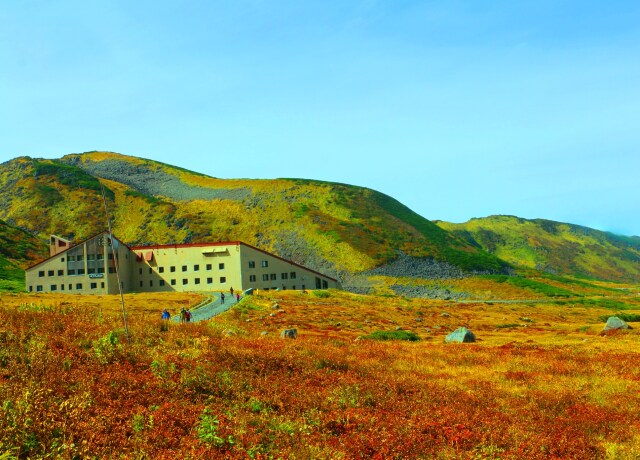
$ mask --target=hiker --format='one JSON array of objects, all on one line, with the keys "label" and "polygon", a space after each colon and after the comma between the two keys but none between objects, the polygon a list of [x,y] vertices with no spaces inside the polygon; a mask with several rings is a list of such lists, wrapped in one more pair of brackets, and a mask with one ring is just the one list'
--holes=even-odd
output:
[{"label": "hiker", "polygon": [[162,319],[164,320],[168,320],[170,319],[170,315],[169,311],[165,308],[162,313]]},{"label": "hiker", "polygon": [[185,312],[185,318],[186,322],[190,322],[191,318],[191,313],[189,309],[186,309]]},{"label": "hiker", "polygon": [[232,298],[234,294],[234,290],[232,286],[230,289],[230,294]]},{"label": "hiker", "polygon": [[184,307],[185,306],[183,306],[180,311],[180,322],[183,323],[186,321],[186,311]]},{"label": "hiker", "polygon": [[240,299],[240,294],[238,293],[236,293],[236,302],[238,303]]},{"label": "hiker", "polygon": [[221,304],[224,304],[225,300],[225,296],[224,293],[221,293],[220,297],[221,301]]}]

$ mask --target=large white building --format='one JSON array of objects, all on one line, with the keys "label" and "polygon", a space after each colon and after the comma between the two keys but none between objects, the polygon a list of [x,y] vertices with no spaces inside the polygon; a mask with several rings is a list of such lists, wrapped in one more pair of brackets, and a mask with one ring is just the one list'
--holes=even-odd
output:
[{"label": "large white building", "polygon": [[29,292],[60,292],[88,294],[118,294],[118,276],[124,292],[217,291],[256,289],[316,289],[339,288],[338,280],[241,242],[207,243],[143,246],[128,246],[105,231],[77,244],[56,236],[50,236],[50,257],[26,269],[26,287]]}]

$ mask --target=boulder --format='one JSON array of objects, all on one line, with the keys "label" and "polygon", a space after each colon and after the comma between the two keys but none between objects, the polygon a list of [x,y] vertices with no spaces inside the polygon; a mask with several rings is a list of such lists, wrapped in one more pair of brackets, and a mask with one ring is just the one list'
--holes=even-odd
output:
[{"label": "boulder", "polygon": [[476,338],[474,334],[465,327],[460,327],[451,333],[447,335],[445,341],[448,343],[455,342],[462,343],[466,343],[475,342]]},{"label": "boulder", "polygon": [[446,312],[444,312],[439,316],[444,317],[450,317],[450,314]]},{"label": "boulder", "polygon": [[602,332],[607,332],[613,330],[632,329],[626,322],[615,316],[613,316],[608,318],[605,326]]},{"label": "boulder", "polygon": [[280,337],[282,338],[297,339],[297,329],[293,328],[291,329],[286,329],[281,332]]},{"label": "boulder", "polygon": [[243,297],[249,295],[253,295],[254,293],[254,288],[249,288],[244,291],[243,292]]}]

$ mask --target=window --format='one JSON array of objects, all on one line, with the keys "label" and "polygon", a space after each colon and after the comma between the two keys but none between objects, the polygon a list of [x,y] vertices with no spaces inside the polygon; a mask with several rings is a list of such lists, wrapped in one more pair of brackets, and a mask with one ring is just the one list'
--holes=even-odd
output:
[{"label": "window", "polygon": [[87,271],[88,274],[94,274],[95,272],[95,268],[88,268]]},{"label": "window", "polygon": [[81,254],[76,256],[76,261],[81,262],[84,260],[84,256]]},{"label": "window", "polygon": [[76,270],[74,269],[69,269],[67,272],[68,275],[71,276],[75,275],[76,274]]},{"label": "window", "polygon": [[112,274],[115,273],[115,267],[109,267],[108,272],[108,273]]},{"label": "window", "polygon": [[286,280],[284,279],[288,279],[288,273],[284,272],[286,273],[281,273],[281,279]]},{"label": "window", "polygon": [[66,285],[62,284],[61,283],[60,288],[63,292],[65,290],[65,286]]},{"label": "window", "polygon": [[174,266],[170,266],[170,272],[174,272],[176,271],[176,267]]},{"label": "window", "polygon": [[87,261],[90,261],[95,260],[95,255],[93,254],[88,254],[87,257]]},{"label": "window", "polygon": [[161,279],[160,281],[159,279],[159,286],[161,287],[165,286],[165,281]]},{"label": "window", "polygon": [[29,288],[29,292],[33,292],[33,286],[30,285]]},{"label": "window", "polygon": [[105,283],[103,282],[101,282],[101,288],[105,289],[104,288],[105,286]]},{"label": "window", "polygon": [[184,265],[182,267],[182,272],[186,272],[187,271],[187,267],[188,266]]},{"label": "window", "polygon": [[150,266],[148,269],[148,273],[151,274],[152,274],[152,269]]},{"label": "window", "polygon": [[160,273],[164,273],[164,267],[160,266],[162,267],[158,267],[158,272]]},{"label": "window", "polygon": [[323,289],[327,289],[328,287],[328,282],[326,280],[322,280],[322,285]]},{"label": "window", "polygon": [[170,282],[171,286],[175,286],[176,284],[176,279],[171,279]]},{"label": "window", "polygon": [[75,261],[75,256],[73,255],[69,255],[67,259],[69,261]]},{"label": "window", "polygon": [[269,279],[269,275],[267,274],[263,274],[262,276],[262,280],[264,281],[268,281]]},{"label": "window", "polygon": [[317,277],[315,279],[315,283],[316,289],[321,289],[322,287],[321,279]]},{"label": "window", "polygon": [[82,269],[78,269],[77,272],[78,275],[84,275],[85,273],[85,272],[84,268],[80,268]]},{"label": "window", "polygon": [[290,272],[290,279],[296,279],[296,272]]},{"label": "window", "polygon": [[183,285],[187,285],[188,283],[188,279],[183,279],[182,282]]},{"label": "window", "polygon": [[200,278],[196,278],[195,277],[194,282],[196,285],[200,284]]},{"label": "window", "polygon": [[57,289],[57,285],[50,285],[50,290],[52,291],[56,291]]},{"label": "window", "polygon": [[97,283],[93,282],[94,283],[90,283],[90,288],[93,289],[97,289]]},{"label": "window", "polygon": [[139,282],[139,287],[143,287],[143,282],[141,279]]},{"label": "window", "polygon": [[36,287],[36,291],[38,292],[42,292],[43,290],[43,286],[41,285],[37,285]]},{"label": "window", "polygon": [[225,266],[225,264],[223,263],[219,263],[219,268],[220,270],[224,270]]},{"label": "window", "polygon": [[272,280],[276,280],[277,278],[277,274],[273,273],[271,274],[270,275],[270,279]]},{"label": "window", "polygon": [[61,259],[61,262],[64,262],[65,260],[65,259],[63,256]]},{"label": "window", "polygon": [[152,287],[153,287],[153,280],[149,280],[149,286]]},{"label": "window", "polygon": [[45,275],[45,271],[39,271],[38,274],[39,277],[44,277]]},{"label": "window", "polygon": [[54,276],[54,270],[48,270],[48,276],[50,277]]},{"label": "window", "polygon": [[68,290],[72,290],[73,288],[73,284],[69,284],[68,286]]},{"label": "window", "polygon": [[104,258],[104,254],[97,254],[96,257],[97,260],[103,260]]},{"label": "window", "polygon": [[139,268],[139,273],[141,276],[142,272],[142,268]]},{"label": "window", "polygon": [[83,284],[81,283],[76,283],[76,289],[80,290],[83,289]]},{"label": "window", "polygon": [[248,263],[248,267],[251,268],[255,268],[255,261],[249,261]]},{"label": "window", "polygon": [[212,264],[206,264],[206,270],[210,271],[211,269],[212,271]]},{"label": "window", "polygon": [[256,280],[256,275],[250,275],[249,277],[249,281],[251,282],[255,282]]},{"label": "window", "polygon": [[104,267],[99,267],[97,270],[98,273],[105,273],[105,271]]},{"label": "window", "polygon": [[209,277],[208,279],[207,277],[207,284],[212,284],[213,282],[213,278]]},{"label": "window", "polygon": [[194,271],[199,271],[199,265],[197,264],[195,265],[194,266]]},{"label": "window", "polygon": [[264,268],[268,267],[268,262],[267,260],[263,260],[262,263],[262,267]]},{"label": "window", "polygon": [[226,283],[226,277],[220,277],[220,283],[222,284]]}]

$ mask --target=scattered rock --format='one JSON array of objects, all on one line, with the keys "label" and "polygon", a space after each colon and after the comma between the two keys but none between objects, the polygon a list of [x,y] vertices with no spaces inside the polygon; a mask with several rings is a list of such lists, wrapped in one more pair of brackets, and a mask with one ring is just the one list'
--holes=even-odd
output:
[{"label": "scattered rock", "polygon": [[252,319],[248,318],[244,321],[246,322],[250,322],[251,320]]},{"label": "scattered rock", "polygon": [[603,333],[613,330],[632,329],[626,322],[615,316],[613,316],[608,318],[605,326],[603,330]]},{"label": "scattered rock", "polygon": [[236,335],[236,332],[230,329],[226,329],[221,333],[226,337],[230,337]]},{"label": "scattered rock", "polygon": [[397,331],[399,331],[403,329],[399,326],[398,326],[394,329]]},{"label": "scattered rock", "polygon": [[277,302],[272,305],[272,309],[277,310],[280,308],[278,303]]},{"label": "scattered rock", "polygon": [[280,310],[279,308],[278,313],[285,313],[285,310],[281,309]]},{"label": "scattered rock", "polygon": [[277,315],[274,313],[270,313],[269,317],[270,315],[270,317],[274,317]]},{"label": "scattered rock", "polygon": [[463,343],[468,343],[475,342],[476,338],[474,334],[465,327],[460,327],[445,337],[445,341],[448,343],[454,342]]},{"label": "scattered rock", "polygon": [[418,322],[422,322],[423,320],[423,318],[422,317],[419,317],[415,318],[415,321]]},{"label": "scattered rock", "polygon": [[439,316],[444,317],[450,317],[450,314],[446,312],[444,312]]},{"label": "scattered rock", "polygon": [[269,334],[268,333],[267,331],[266,331],[262,331],[260,335],[263,337]]},{"label": "scattered rock", "polygon": [[280,337],[282,338],[297,339],[297,329],[293,328],[294,329],[286,329],[281,332]]}]

